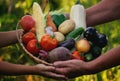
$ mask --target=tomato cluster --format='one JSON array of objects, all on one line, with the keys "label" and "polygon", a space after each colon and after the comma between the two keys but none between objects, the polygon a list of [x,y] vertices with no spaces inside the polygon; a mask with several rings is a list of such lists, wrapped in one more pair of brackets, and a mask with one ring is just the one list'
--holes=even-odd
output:
[{"label": "tomato cluster", "polygon": [[41,39],[41,41],[37,41],[36,34],[35,26],[35,22],[34,18],[30,15],[26,15],[22,17],[20,21],[20,25],[24,31],[24,33],[22,37],[22,41],[28,51],[32,54],[36,56],[38,56],[40,52],[40,50],[50,51],[51,50],[55,48],[56,46],[57,48],[58,42],[55,38],[50,36],[49,34],[45,34]]},{"label": "tomato cluster", "polygon": [[26,15],[22,17],[20,21],[20,24],[25,33],[23,34],[22,39],[23,42],[25,46],[28,51],[35,55],[36,54],[38,54],[40,49],[38,45],[37,47],[37,42],[35,32],[35,21],[32,16],[28,15]]}]

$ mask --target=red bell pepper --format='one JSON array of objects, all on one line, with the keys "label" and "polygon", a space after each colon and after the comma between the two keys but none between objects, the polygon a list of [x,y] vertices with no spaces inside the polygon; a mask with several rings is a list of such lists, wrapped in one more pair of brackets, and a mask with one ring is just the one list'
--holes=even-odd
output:
[{"label": "red bell pepper", "polygon": [[72,51],[72,59],[74,59],[85,60],[84,58],[85,57],[81,55],[78,51],[74,51],[73,53]]},{"label": "red bell pepper", "polygon": [[48,51],[49,51],[57,47],[58,43],[57,38],[56,40],[53,36],[52,38],[49,34],[44,35],[41,39],[41,40],[40,44],[43,50]]}]

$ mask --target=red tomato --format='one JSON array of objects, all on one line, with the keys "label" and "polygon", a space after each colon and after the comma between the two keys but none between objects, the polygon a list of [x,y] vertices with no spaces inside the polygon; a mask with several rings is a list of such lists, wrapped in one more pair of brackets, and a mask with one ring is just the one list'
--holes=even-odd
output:
[{"label": "red tomato", "polygon": [[29,41],[26,48],[28,51],[34,55],[34,54],[38,54],[40,50],[40,47],[37,46],[37,41],[38,40],[34,39],[30,41]]},{"label": "red tomato", "polygon": [[35,27],[35,21],[31,15],[26,15],[22,17],[20,21],[20,24],[22,28],[24,31],[28,31],[33,27]]},{"label": "red tomato", "polygon": [[27,33],[23,35],[22,39],[23,43],[27,44],[29,41],[36,38],[35,34],[31,32],[27,32]]},{"label": "red tomato", "polygon": [[84,57],[80,55],[81,54],[77,51],[74,51],[72,54],[72,59],[75,59],[84,60]]},{"label": "red tomato", "polygon": [[57,39],[51,37],[51,36],[47,34],[45,35],[41,38],[41,40],[40,44],[42,48],[46,51],[49,51],[57,47],[58,43]]},{"label": "red tomato", "polygon": [[31,33],[32,31],[35,35],[36,31],[35,26],[34,28],[33,26],[30,30]]}]

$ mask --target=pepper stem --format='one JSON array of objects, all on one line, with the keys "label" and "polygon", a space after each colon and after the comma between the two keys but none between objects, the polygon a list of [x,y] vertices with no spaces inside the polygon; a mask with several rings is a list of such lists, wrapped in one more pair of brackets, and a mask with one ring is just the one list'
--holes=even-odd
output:
[{"label": "pepper stem", "polygon": [[80,0],[76,0],[76,3],[74,4],[81,4]]}]

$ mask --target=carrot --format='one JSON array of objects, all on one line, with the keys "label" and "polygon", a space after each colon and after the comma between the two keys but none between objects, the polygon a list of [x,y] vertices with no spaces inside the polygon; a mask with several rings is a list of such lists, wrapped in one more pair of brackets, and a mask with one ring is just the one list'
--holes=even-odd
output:
[{"label": "carrot", "polygon": [[0,57],[0,61],[2,61],[2,57]]},{"label": "carrot", "polygon": [[52,27],[53,32],[57,31],[56,25],[54,23],[50,14],[48,12],[47,17],[46,25]]}]

